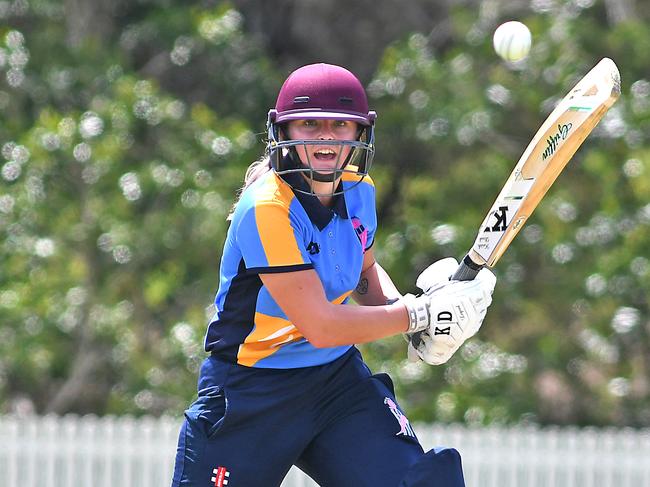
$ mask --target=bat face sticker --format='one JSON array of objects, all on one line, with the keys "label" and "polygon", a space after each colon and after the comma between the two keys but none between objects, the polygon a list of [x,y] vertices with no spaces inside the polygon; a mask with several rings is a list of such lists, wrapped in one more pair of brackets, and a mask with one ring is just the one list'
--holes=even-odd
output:
[{"label": "bat face sticker", "polygon": [[479,233],[474,244],[473,248],[481,257],[487,261],[490,255],[499,243],[508,227],[512,218],[521,204],[521,200],[515,199],[508,201],[500,201],[496,202],[491,211],[487,216],[482,225],[482,229]]},{"label": "bat face sticker", "polygon": [[[507,226],[507,218],[509,207],[506,205],[502,206],[499,206],[488,218],[488,223],[485,227],[483,232],[502,232],[506,230]],[[497,220],[493,223],[489,221],[493,219],[493,216]]]}]

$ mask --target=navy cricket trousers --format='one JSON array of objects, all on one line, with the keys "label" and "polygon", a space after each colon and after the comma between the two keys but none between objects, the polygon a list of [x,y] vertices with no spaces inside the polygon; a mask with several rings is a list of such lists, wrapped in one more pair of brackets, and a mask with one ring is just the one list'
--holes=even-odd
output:
[{"label": "navy cricket trousers", "polygon": [[390,378],[385,374],[372,375],[357,349],[353,347],[345,354],[329,364],[295,369],[256,369],[229,363],[212,356],[205,360],[200,371],[198,399],[185,411],[185,419],[180,432],[172,487],[278,487],[294,463],[322,486],[351,487],[384,487],[464,486],[460,457],[454,449],[433,450],[425,455],[410,425],[397,404]]}]

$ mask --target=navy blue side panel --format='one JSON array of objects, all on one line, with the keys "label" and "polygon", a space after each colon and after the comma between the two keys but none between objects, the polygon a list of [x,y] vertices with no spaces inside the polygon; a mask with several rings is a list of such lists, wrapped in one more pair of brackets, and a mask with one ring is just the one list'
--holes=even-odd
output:
[{"label": "navy blue side panel", "polygon": [[233,278],[224,302],[223,310],[219,312],[217,319],[209,324],[205,342],[205,349],[221,356],[229,362],[236,363],[239,346],[253,330],[258,294],[262,284],[258,274],[247,272],[243,258],[239,263],[237,275]]}]

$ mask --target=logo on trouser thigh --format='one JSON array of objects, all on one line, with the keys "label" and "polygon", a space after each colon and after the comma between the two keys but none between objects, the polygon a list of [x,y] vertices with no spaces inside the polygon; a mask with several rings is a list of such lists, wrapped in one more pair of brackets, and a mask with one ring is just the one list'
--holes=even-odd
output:
[{"label": "logo on trouser thigh", "polygon": [[391,412],[395,417],[399,423],[400,429],[396,435],[403,435],[412,437],[416,437],[414,431],[408,419],[399,409],[396,403],[391,399],[385,396],[384,404],[387,404]]},{"label": "logo on trouser thigh", "polygon": [[214,468],[212,472],[215,475],[211,479],[215,487],[222,487],[227,486],[230,473],[224,466],[218,466],[220,467]]}]

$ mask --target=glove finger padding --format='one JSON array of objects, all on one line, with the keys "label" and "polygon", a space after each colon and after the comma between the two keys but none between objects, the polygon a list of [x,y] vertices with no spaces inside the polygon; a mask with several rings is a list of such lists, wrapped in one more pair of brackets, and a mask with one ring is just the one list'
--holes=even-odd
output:
[{"label": "glove finger padding", "polygon": [[433,292],[443,284],[448,283],[450,278],[455,272],[459,265],[458,261],[454,257],[449,257],[437,261],[427,267],[418,277],[416,281],[416,286],[427,294]]},{"label": "glove finger padding", "polygon": [[497,278],[495,274],[488,268],[484,267],[479,272],[475,277],[474,281],[479,281],[483,282],[486,287],[487,288],[491,289],[490,294],[491,294],[495,287]]},{"label": "glove finger padding", "polygon": [[463,342],[467,340],[477,334],[481,327],[487,312],[487,309],[485,309],[479,313],[478,318],[468,325],[468,326],[464,331],[462,340]]},{"label": "glove finger padding", "polygon": [[419,359],[430,365],[440,365],[447,362],[459,347],[453,342],[437,339],[433,339],[428,333],[424,332],[420,334],[419,344],[416,346],[410,341],[408,351],[408,356],[410,360]]},{"label": "glove finger padding", "polygon": [[492,271],[487,268],[483,268],[477,275],[474,280],[475,282],[479,283],[484,295],[484,299],[483,304],[486,310],[492,301],[492,296],[496,283],[496,277]]},{"label": "glove finger padding", "polygon": [[497,279],[490,270],[481,271],[475,280],[469,281],[451,281],[433,292],[413,299],[426,302],[428,311],[428,326],[420,332],[414,334],[409,337],[410,355],[414,352],[425,362],[431,364],[438,364],[445,363],[465,341],[476,334],[480,328],[492,299],[492,293]]},{"label": "glove finger padding", "polygon": [[490,305],[492,301],[492,296],[496,282],[496,277],[489,269],[485,268],[479,272],[474,280],[468,281],[453,281],[448,285],[438,290],[441,295],[445,294],[449,296],[466,296],[470,299],[473,306],[479,313],[485,311]]}]

